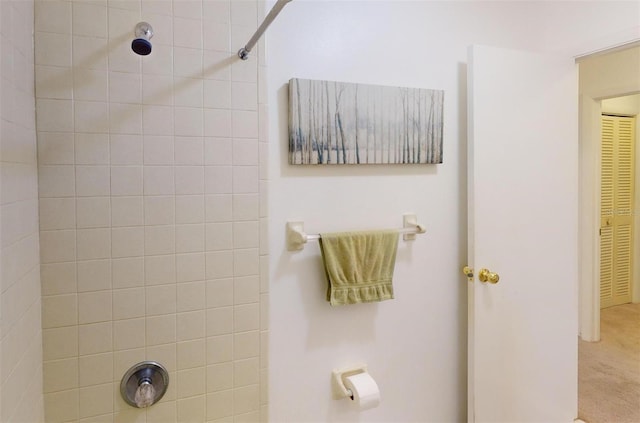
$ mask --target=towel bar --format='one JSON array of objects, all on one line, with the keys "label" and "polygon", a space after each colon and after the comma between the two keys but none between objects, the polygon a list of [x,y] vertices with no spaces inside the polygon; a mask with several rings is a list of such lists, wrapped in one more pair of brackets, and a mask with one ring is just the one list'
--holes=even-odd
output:
[{"label": "towel bar", "polygon": [[[308,234],[304,232],[304,222],[300,221],[288,221],[286,225],[286,234],[287,250],[292,251],[298,251],[303,249],[305,244],[309,241],[320,239],[320,234]],[[425,227],[417,222],[416,214],[403,214],[403,228],[397,229],[398,233],[403,234],[403,240],[407,241],[415,239],[415,235],[425,233],[426,231]]]}]

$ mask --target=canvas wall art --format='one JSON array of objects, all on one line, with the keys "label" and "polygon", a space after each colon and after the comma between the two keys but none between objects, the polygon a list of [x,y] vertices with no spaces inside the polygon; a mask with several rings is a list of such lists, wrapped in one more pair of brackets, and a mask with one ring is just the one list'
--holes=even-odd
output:
[{"label": "canvas wall art", "polygon": [[395,87],[300,79],[293,78],[289,83],[289,164],[442,164],[443,130],[443,111],[444,91],[440,90]]}]

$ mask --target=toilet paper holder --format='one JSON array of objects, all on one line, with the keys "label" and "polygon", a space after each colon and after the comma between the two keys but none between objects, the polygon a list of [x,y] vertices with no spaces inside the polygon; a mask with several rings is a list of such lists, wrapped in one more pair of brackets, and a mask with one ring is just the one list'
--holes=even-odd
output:
[{"label": "toilet paper holder", "polygon": [[368,373],[367,364],[355,364],[351,366],[339,369],[334,369],[332,372],[332,382],[334,399],[341,399],[347,397],[354,401],[353,392],[344,385],[344,378],[362,373]]}]

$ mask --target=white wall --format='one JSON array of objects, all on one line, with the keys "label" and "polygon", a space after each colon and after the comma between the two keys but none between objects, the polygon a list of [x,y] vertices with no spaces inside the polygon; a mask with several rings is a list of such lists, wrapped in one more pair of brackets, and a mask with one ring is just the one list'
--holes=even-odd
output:
[{"label": "white wall", "polygon": [[630,115],[636,116],[635,173],[635,197],[634,220],[634,252],[632,301],[636,303],[640,301],[640,195],[638,190],[640,186],[640,120],[638,116],[640,113],[640,94],[602,100],[602,113],[608,113]]},{"label": "white wall", "polygon": [[34,69],[32,35],[34,23],[34,5],[32,1],[0,1],[0,227],[0,422],[35,422],[44,421],[42,388],[42,345],[38,219],[38,204],[34,89],[33,85]]},{"label": "white wall", "polygon": [[[466,279],[459,274],[466,258],[466,53],[469,44],[487,44],[536,50],[581,53],[577,45],[623,28],[638,28],[638,6],[631,3],[591,4],[564,2],[354,2],[300,1],[290,3],[269,30],[267,51],[269,94],[273,112],[270,118],[270,275],[270,415],[272,422],[401,421],[463,421],[466,417]],[[287,81],[293,77],[437,89],[445,89],[444,138],[444,164],[435,166],[295,167],[287,165]],[[284,229],[287,219],[304,219],[308,233],[401,226],[402,213],[411,211],[427,226],[427,233],[413,242],[400,242],[395,274],[396,300],[381,303],[333,308],[324,301],[325,282],[317,244],[310,243],[303,251],[292,253],[285,251]],[[383,401],[379,408],[359,414],[348,401],[331,400],[330,370],[358,361],[366,361],[381,390]]]}]

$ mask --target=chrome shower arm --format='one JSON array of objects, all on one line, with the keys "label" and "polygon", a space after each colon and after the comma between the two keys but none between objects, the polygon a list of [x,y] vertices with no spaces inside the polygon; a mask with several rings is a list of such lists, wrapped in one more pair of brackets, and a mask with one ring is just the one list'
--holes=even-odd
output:
[{"label": "chrome shower arm", "polygon": [[276,4],[272,8],[254,34],[245,46],[238,51],[238,56],[243,60],[247,60],[249,53],[262,35],[275,18],[284,7],[288,3],[293,0],[277,0]]}]

